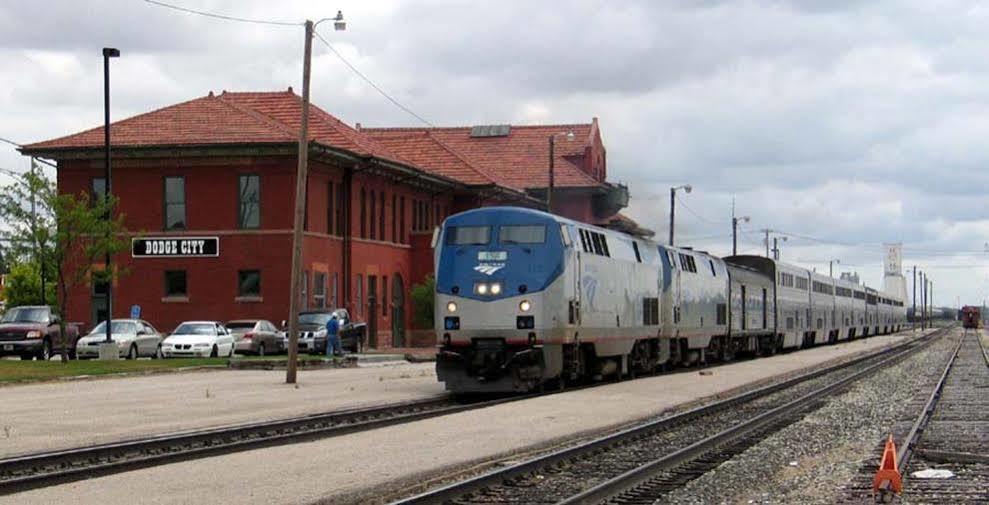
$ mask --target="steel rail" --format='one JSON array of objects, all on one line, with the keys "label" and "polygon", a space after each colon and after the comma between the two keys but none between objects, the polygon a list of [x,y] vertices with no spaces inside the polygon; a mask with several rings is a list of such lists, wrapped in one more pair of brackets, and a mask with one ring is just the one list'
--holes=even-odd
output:
[{"label": "steel rail", "polygon": [[487,407],[528,397],[524,396],[461,404],[444,395],[423,400],[400,402],[366,408],[346,409],[283,419],[211,428],[55,451],[22,455],[0,460],[0,496],[42,486],[88,478],[161,464],[297,441],[308,438],[325,438]]},{"label": "steel rail", "polygon": [[570,505],[598,503],[607,501],[648,482],[661,472],[671,470],[683,464],[696,459],[713,450],[729,442],[740,438],[774,422],[788,417],[855,382],[871,375],[890,365],[901,361],[923,347],[916,346],[899,353],[895,354],[858,372],[817,389],[781,406],[774,408],[679,450],[654,460],[597,485],[563,501],[558,505]]},{"label": "steel rail", "polygon": [[508,480],[525,475],[560,462],[577,458],[629,439],[633,439],[680,425],[702,416],[722,411],[736,405],[752,401],[816,378],[873,359],[892,354],[898,356],[915,352],[935,341],[948,329],[941,329],[910,339],[900,344],[877,350],[841,363],[802,374],[778,383],[768,385],[722,400],[694,408],[684,412],[656,420],[524,461],[508,467],[498,469],[410,497],[394,501],[391,505],[430,504],[447,502],[480,489],[500,484]]},{"label": "steel rail", "polygon": [[[947,362],[940,376],[926,402],[912,425],[910,430],[902,442],[897,452],[897,467],[901,472],[905,470],[923,431],[928,424],[941,397],[946,380],[954,365],[965,340],[968,336],[967,332],[963,334]],[[892,492],[890,482],[884,480],[879,487],[879,495],[875,498],[884,502],[890,501]]]}]

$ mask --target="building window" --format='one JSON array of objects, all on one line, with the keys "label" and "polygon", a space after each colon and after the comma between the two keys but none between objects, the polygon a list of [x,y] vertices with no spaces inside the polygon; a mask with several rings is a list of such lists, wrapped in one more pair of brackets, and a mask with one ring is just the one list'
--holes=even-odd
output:
[{"label": "building window", "polygon": [[379,220],[378,224],[379,228],[378,236],[381,241],[386,241],[385,226],[385,196],[383,192],[380,192],[379,195],[379,215],[378,213]]},{"label": "building window", "polygon": [[366,203],[367,197],[365,189],[362,188],[360,194],[360,238],[367,238],[366,221],[367,213],[366,207]]},{"label": "building window", "polygon": [[102,177],[93,177],[91,183],[91,195],[90,193],[91,203],[94,205],[105,197],[106,193],[106,179]]},{"label": "building window", "polygon": [[345,192],[345,188],[343,184],[339,184],[337,189],[336,210],[336,217],[337,219],[336,234],[341,237],[347,230],[345,226],[345,220],[350,204]]},{"label": "building window", "polygon": [[332,302],[332,308],[336,309],[340,307],[338,295],[338,291],[339,287],[338,283],[339,279],[338,277],[338,273],[334,272],[332,278],[331,298]]},{"label": "building window", "polygon": [[388,289],[388,276],[382,276],[381,295],[381,299],[382,317],[387,317],[388,313],[387,311],[388,305],[388,295],[387,297]]},{"label": "building window", "polygon": [[313,279],[313,295],[315,308],[321,309],[326,308],[326,278],[327,274],[323,272],[315,272]]},{"label": "building window", "polygon": [[165,230],[186,229],[186,213],[184,183],[184,177],[165,177],[164,182]]},{"label": "building window", "polygon": [[392,236],[391,241],[394,243],[398,243],[398,229],[397,211],[398,213],[397,205],[398,201],[397,199],[397,195],[393,194],[391,201],[391,216]]},{"label": "building window", "polygon": [[361,314],[365,313],[364,312],[363,305],[363,277],[360,273],[356,277],[356,311]]},{"label": "building window", "polygon": [[335,205],[334,207],[335,199],[334,185],[332,181],[328,183],[327,196],[326,232],[329,235],[334,235]]},{"label": "building window", "polygon": [[261,275],[259,270],[242,270],[238,272],[238,297],[261,297]]},{"label": "building window", "polygon": [[376,202],[375,191],[372,190],[370,193],[370,199],[369,203],[370,209],[370,219],[368,224],[370,229],[370,239],[376,239],[376,208],[377,204]]},{"label": "building window", "polygon": [[401,232],[400,241],[402,243],[407,243],[406,215],[407,208],[406,207],[405,197],[403,195],[400,199],[400,234]]},{"label": "building window", "polygon": [[165,297],[188,297],[186,271],[165,271]]},{"label": "building window", "polygon": [[241,175],[239,178],[239,228],[244,229],[255,229],[260,227],[260,176],[256,175]]}]

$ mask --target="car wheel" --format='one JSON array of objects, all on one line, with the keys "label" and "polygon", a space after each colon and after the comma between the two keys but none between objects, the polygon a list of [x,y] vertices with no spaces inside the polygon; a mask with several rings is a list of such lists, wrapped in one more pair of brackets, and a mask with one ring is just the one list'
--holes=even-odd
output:
[{"label": "car wheel", "polygon": [[233,343],[230,344],[230,349],[227,357],[229,358],[227,359],[232,359],[234,355],[234,347],[235,347]]},{"label": "car wheel", "polygon": [[46,339],[43,342],[42,348],[37,356],[39,360],[46,361],[50,360],[52,353],[52,349],[50,340]]},{"label": "car wheel", "polygon": [[210,356],[211,358],[215,358],[218,357],[218,347],[215,345],[214,345],[211,351]]},{"label": "car wheel", "polygon": [[152,359],[161,359],[165,356],[163,356],[161,344],[159,344],[156,349],[155,353],[152,355]]},{"label": "car wheel", "polygon": [[21,360],[31,360],[36,356],[29,354],[21,354],[20,357]]},{"label": "car wheel", "polygon": [[258,351],[257,353],[259,357],[264,357],[265,355],[265,347],[264,343],[261,343],[259,346]]},{"label": "car wheel", "polygon": [[128,360],[132,360],[137,359],[138,355],[138,350],[136,344],[132,344],[129,349],[126,358]]}]

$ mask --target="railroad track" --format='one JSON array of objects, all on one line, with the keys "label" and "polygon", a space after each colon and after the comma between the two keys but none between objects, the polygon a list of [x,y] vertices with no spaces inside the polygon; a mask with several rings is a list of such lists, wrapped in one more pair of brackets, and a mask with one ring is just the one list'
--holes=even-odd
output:
[{"label": "railroad track", "polygon": [[[911,503],[989,503],[989,353],[983,344],[980,332],[967,329],[906,436],[898,441],[897,462],[903,473],[903,499]],[[913,472],[926,469],[949,470],[955,475],[951,478],[911,478]],[[876,497],[877,501],[892,502],[893,496],[886,483]]]},{"label": "railroad track", "polygon": [[894,347],[871,353],[853,360],[809,373],[775,384],[547,454],[396,502],[402,504],[439,503],[471,504],[492,503],[652,503],[669,491],[681,486],[757,442],[765,435],[792,423],[824,402],[828,396],[884,368],[900,361],[936,341],[948,331],[943,329]]},{"label": "railroad track", "polygon": [[324,438],[486,407],[523,398],[517,397],[465,403],[458,402],[448,395],[424,400],[396,403],[366,408],[349,409],[277,420],[212,428],[57,451],[24,455],[0,460],[0,496],[24,490],[167,463],[317,438]]}]

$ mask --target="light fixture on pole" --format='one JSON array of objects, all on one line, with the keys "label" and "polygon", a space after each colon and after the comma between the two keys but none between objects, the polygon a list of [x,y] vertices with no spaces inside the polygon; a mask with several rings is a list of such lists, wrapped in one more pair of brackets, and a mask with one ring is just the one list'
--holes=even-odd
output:
[{"label": "light fixture on pole", "polygon": [[732,220],[732,256],[737,255],[737,227],[739,222],[743,222],[747,223],[751,220],[749,216],[734,217],[733,215]]},{"label": "light fixture on pole", "polygon": [[669,245],[674,246],[674,235],[675,213],[675,194],[678,189],[684,189],[687,194],[692,193],[692,186],[688,184],[672,187],[670,189],[670,214],[669,237]]},{"label": "light fixture on pole", "polygon": [[778,243],[779,241],[786,242],[789,238],[785,236],[777,236],[773,238],[773,257],[777,262],[780,258],[780,251]]},{"label": "light fixture on pole", "polygon": [[832,259],[830,260],[829,261],[829,276],[833,278],[833,265],[837,263],[838,264],[840,264],[840,259]]},{"label": "light fixture on pole", "polygon": [[552,199],[555,183],[555,139],[559,136],[564,136],[569,141],[573,141],[575,136],[572,130],[567,132],[563,132],[551,135],[548,138],[549,152],[549,162],[548,181],[546,201],[546,212],[553,213],[552,203]]},{"label": "light fixture on pole", "polygon": [[314,23],[310,20],[305,21],[305,33],[301,113],[298,149],[298,163],[296,179],[294,218],[292,241],[292,251],[288,329],[288,358],[286,372],[286,383],[295,383],[297,374],[298,340],[298,319],[299,315],[303,234],[308,173],[308,160],[309,140],[308,129],[312,42],[316,26],[325,21],[332,20],[336,31],[342,31],[347,28],[342,13],[339,9],[335,17],[322,19]]},{"label": "light fixture on pole", "polygon": [[[111,172],[111,158],[110,143],[111,139],[110,124],[110,102],[109,59],[119,57],[121,52],[115,48],[103,48],[102,52],[104,63],[104,192],[104,202],[108,202],[112,195]],[[105,284],[106,296],[105,343],[109,345],[112,341],[112,291],[111,257],[108,252],[105,257]],[[112,210],[108,208],[107,220],[113,220]]]}]

